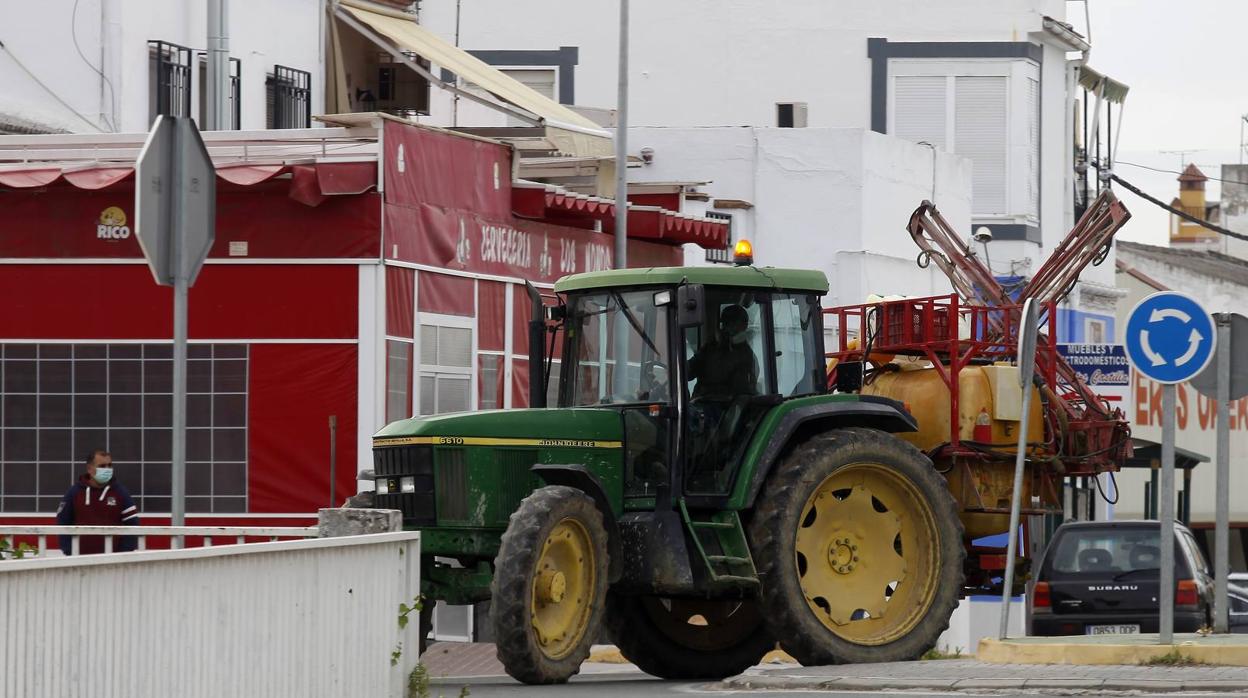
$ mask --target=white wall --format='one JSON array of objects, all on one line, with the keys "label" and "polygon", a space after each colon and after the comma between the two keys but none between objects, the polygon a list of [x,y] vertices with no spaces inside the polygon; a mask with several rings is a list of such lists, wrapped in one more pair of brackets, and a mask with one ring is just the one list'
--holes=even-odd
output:
[{"label": "white wall", "polygon": [[[655,149],[654,163],[629,172],[633,181],[711,181],[701,188],[713,199],[739,199],[755,205],[752,209],[720,209],[732,215],[735,233],[753,242],[756,264],[820,269],[828,273],[832,286],[825,305],[861,303],[869,293],[919,295],[951,292],[947,281],[937,269],[919,270],[914,263],[918,250],[905,229],[910,214],[921,201],[932,196],[933,150],[910,142],[858,128],[817,128],[795,129],[740,127],[706,128],[630,128],[630,144]],[[935,162],[936,200],[944,216],[957,228],[967,229],[970,218],[970,162],[941,152]],[[703,250],[689,245],[685,256],[689,264],[703,263]]]},{"label": "white wall", "polygon": [[[630,6],[633,49],[630,59],[630,79],[634,90],[630,122],[638,126],[773,125],[776,101],[806,101],[811,105],[811,126],[869,126],[869,63],[866,53],[866,38],[883,35],[895,41],[1022,41],[1041,28],[1041,15],[1065,16],[1062,0],[947,0],[937,3],[920,0],[888,0],[876,2],[828,2],[824,0],[788,0],[780,5],[762,0],[687,0],[667,3],[636,3]],[[460,5],[460,45],[466,49],[549,50],[565,44],[580,46],[580,63],[577,68],[577,104],[615,107],[618,11],[615,0],[585,0],[575,3],[547,0],[517,3],[506,0],[481,0]],[[451,41],[455,32],[456,0],[425,0],[421,6],[421,23]]]},{"label": "white wall", "polygon": [[[206,47],[206,3],[198,0],[80,0],[74,34],[70,32],[74,0],[0,3],[0,40],[37,77],[97,127],[90,126],[60,104],[18,68],[9,54],[0,51],[0,116],[10,114],[66,130],[142,132],[150,125],[148,40],[162,40],[201,50]],[[265,129],[265,76],[277,63],[312,73],[313,114],[322,111],[316,105],[323,104],[322,0],[236,0],[229,4],[230,53],[242,62],[242,129]],[[114,101],[102,79],[74,50],[73,36],[92,65],[100,67],[115,89],[116,128],[110,128]],[[198,93],[198,72],[193,76],[194,92]]]},{"label": "white wall", "polygon": [[398,625],[399,604],[412,604],[420,592],[419,533],[411,531],[320,539],[0,562],[0,656],[6,657],[0,692],[3,696],[171,696],[192,697],[343,696],[404,696],[407,675],[417,664],[418,619],[411,614],[405,628]]},{"label": "white wall", "polygon": [[[976,655],[979,641],[984,638],[995,638],[999,632],[1001,613],[999,597],[975,596],[962,599],[949,619],[949,627],[937,640],[936,649],[947,654]],[[1020,596],[1012,600],[1010,607],[1007,635],[1011,637],[1019,637],[1025,634],[1026,597]]]}]

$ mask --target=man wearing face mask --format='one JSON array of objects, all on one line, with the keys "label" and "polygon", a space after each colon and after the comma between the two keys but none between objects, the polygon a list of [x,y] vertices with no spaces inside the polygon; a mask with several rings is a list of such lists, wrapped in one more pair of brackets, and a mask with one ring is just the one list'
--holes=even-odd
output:
[{"label": "man wearing face mask", "polygon": [[[59,525],[106,526],[128,525],[139,526],[138,510],[127,490],[119,483],[114,480],[111,454],[101,449],[95,449],[86,458],[87,470],[64,496],[58,508],[57,519]],[[105,552],[104,536],[80,536],[78,554],[93,554]],[[115,536],[112,551],[120,552],[136,550],[137,538],[133,536]],[[70,536],[60,536],[60,548],[65,555],[72,555],[72,541]]]},{"label": "man wearing face mask", "polygon": [[690,361],[690,379],[698,379],[691,397],[715,400],[730,400],[736,397],[755,394],[757,390],[759,366],[753,351],[749,346],[748,313],[742,306],[734,304],[724,307],[720,314],[720,331],[712,341],[702,347]]}]

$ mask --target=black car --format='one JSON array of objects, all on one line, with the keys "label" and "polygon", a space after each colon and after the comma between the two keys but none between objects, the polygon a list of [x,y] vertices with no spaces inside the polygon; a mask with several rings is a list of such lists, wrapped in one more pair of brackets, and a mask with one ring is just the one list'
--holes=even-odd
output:
[{"label": "black car", "polygon": [[[1048,636],[1092,634],[1156,633],[1159,629],[1159,601],[1160,527],[1157,521],[1108,521],[1064,524],[1058,529],[1043,556],[1028,606],[1028,623],[1031,635]],[[1211,570],[1188,527],[1175,523],[1175,578],[1174,631],[1191,632],[1210,625],[1214,594]]]}]

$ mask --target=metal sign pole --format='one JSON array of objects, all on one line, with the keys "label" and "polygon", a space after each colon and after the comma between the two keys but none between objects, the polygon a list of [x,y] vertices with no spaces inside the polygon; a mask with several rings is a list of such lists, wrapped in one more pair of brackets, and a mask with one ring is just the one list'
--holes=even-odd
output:
[{"label": "metal sign pole", "polygon": [[1014,476],[1009,530],[1010,534],[1007,549],[1006,569],[1003,584],[999,639],[1005,639],[1008,632],[1009,609],[1012,595],[1018,539],[1022,486],[1026,456],[1026,421],[1029,414],[1032,390],[1029,384],[1023,389],[1022,402],[1022,424],[1020,425]]},{"label": "metal sign pole", "polygon": [[1160,526],[1160,538],[1159,603],[1160,609],[1159,644],[1172,644],[1175,594],[1174,556],[1175,550],[1174,538],[1175,498],[1175,452],[1176,388],[1174,384],[1165,384],[1162,388],[1162,461],[1159,516]]},{"label": "metal sign pole", "polygon": [[[169,269],[173,271],[174,308],[173,327],[173,375],[171,499],[171,526],[185,526],[186,484],[186,399],[188,286],[183,260],[185,245],[185,227],[183,223],[183,198],[174,195],[170,207],[172,222],[169,250],[171,255]],[[173,144],[170,159],[170,180],[173,192],[182,192],[185,165],[183,155],[184,148],[181,141],[185,136],[183,129],[171,129]],[[178,536],[174,538],[174,547],[182,548],[183,538]]]},{"label": "metal sign pole", "polygon": [[1215,513],[1215,581],[1214,626],[1215,633],[1229,633],[1228,579],[1229,575],[1229,454],[1229,407],[1231,387],[1231,372],[1232,314],[1222,312],[1216,316],[1217,322],[1218,343],[1215,356],[1217,376],[1216,399],[1217,406],[1216,425],[1216,490]]},{"label": "metal sign pole", "polygon": [[[157,284],[173,287],[173,378],[170,511],[172,525],[185,526],[186,479],[186,374],[188,294],[215,239],[215,169],[192,119],[162,115],[157,117],[136,163],[135,212],[135,234]],[[182,538],[174,536],[173,545],[181,548]]]},{"label": "metal sign pole", "polygon": [[1028,425],[1033,380],[1038,326],[1033,300],[1027,299],[1022,309],[1018,346],[1019,382],[1022,393],[1022,403],[1011,502],[1010,520],[1005,573],[1003,580],[1001,611],[998,639],[1003,640],[1007,637],[1010,605],[1012,597],[1015,566],[1017,552],[1022,489],[1026,456]]}]

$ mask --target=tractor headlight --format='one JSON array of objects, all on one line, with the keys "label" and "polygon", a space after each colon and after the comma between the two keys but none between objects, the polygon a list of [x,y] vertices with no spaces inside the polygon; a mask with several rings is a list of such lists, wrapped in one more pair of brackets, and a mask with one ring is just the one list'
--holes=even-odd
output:
[{"label": "tractor headlight", "polygon": [[415,480],[413,476],[406,476],[401,478],[400,483],[400,488],[402,493],[414,493],[416,489],[415,484]]},{"label": "tractor headlight", "polygon": [[386,478],[378,478],[376,482],[375,490],[377,494],[387,494],[391,493],[390,480]]}]

